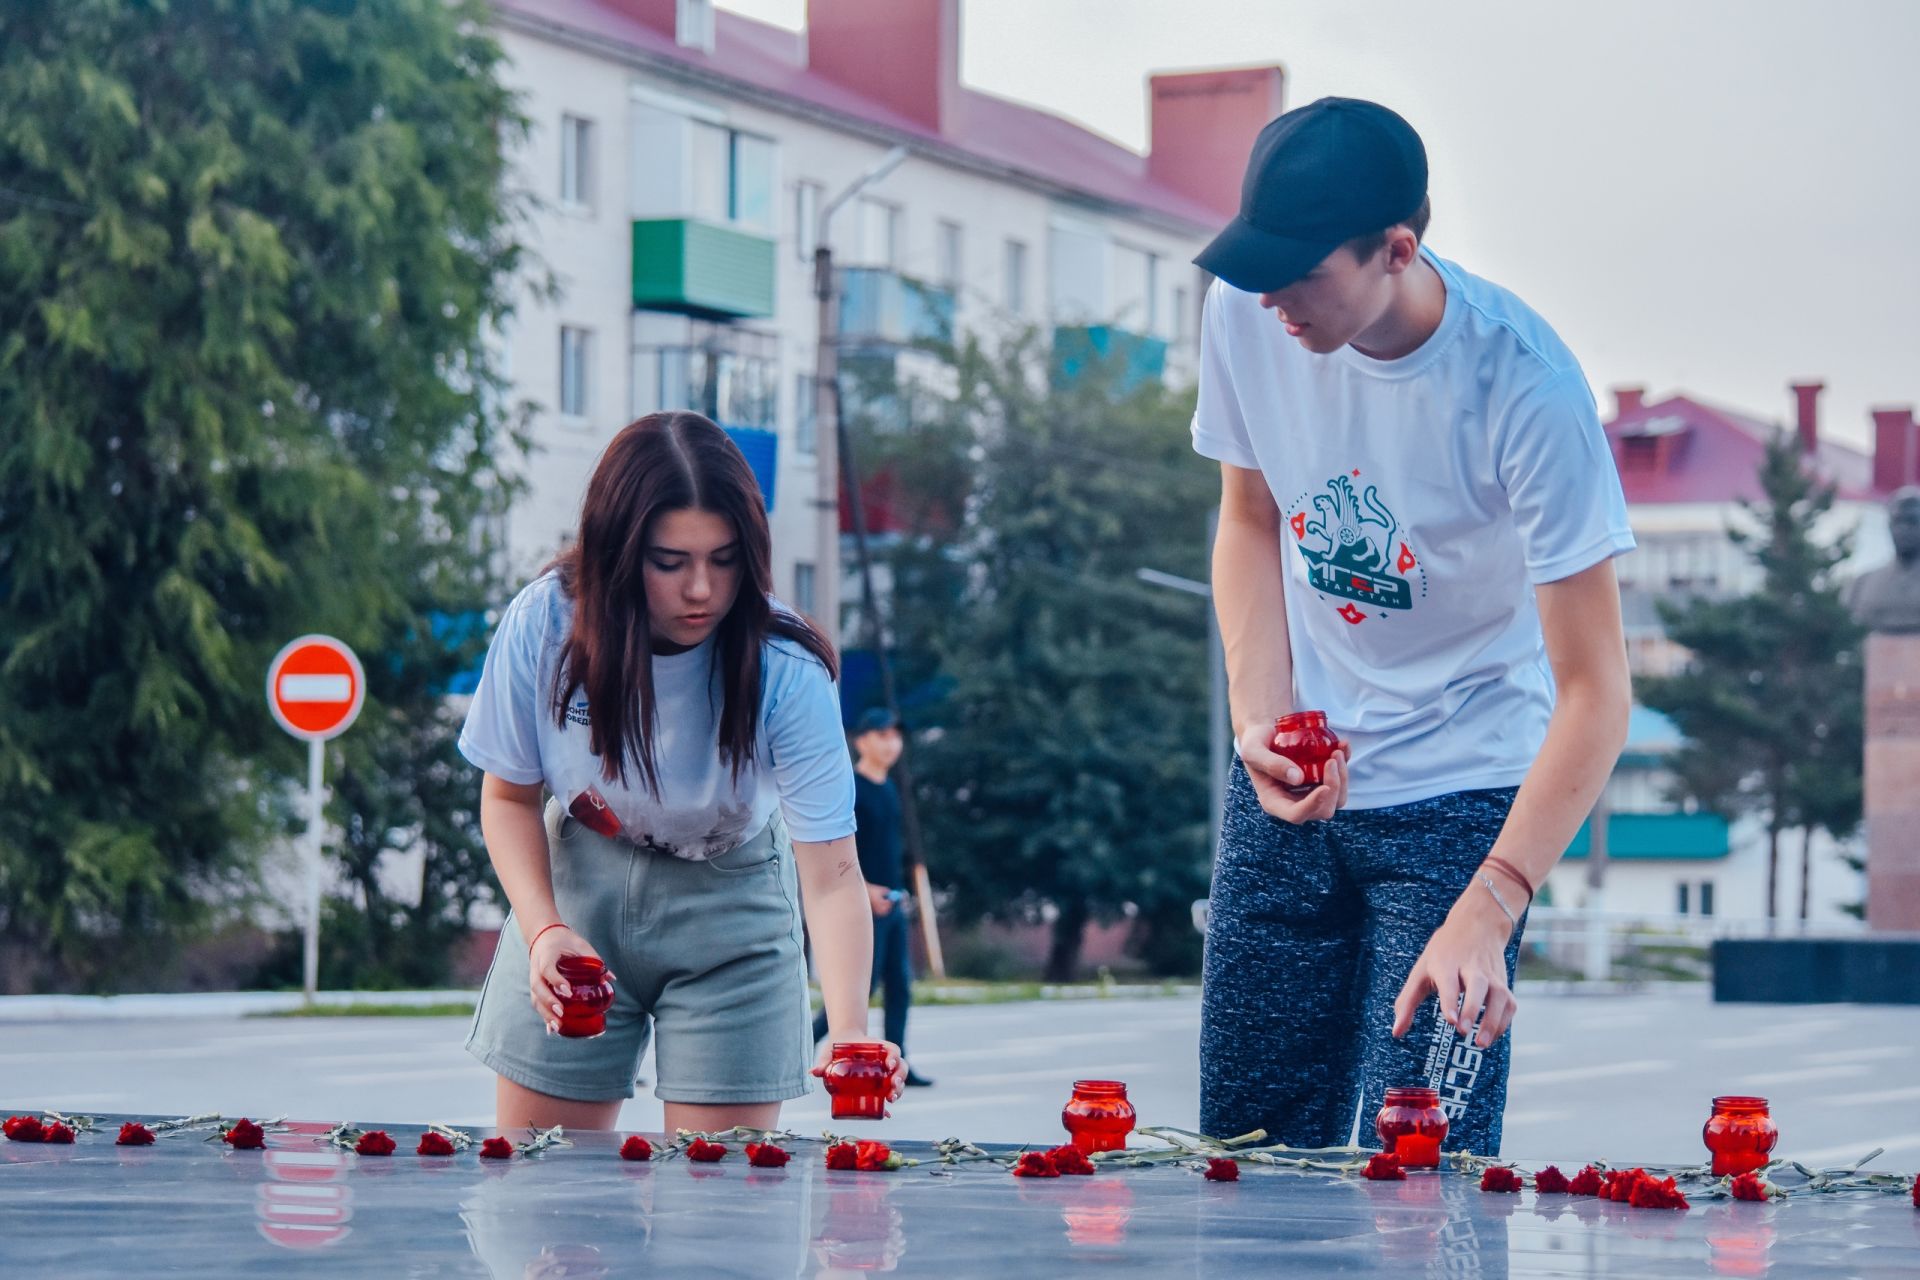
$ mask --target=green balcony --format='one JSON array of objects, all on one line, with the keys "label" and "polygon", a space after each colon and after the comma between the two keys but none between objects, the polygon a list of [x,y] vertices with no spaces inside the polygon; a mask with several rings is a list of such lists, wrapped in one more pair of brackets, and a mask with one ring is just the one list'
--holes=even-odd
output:
[{"label": "green balcony", "polygon": [[[1722,859],[1729,855],[1728,822],[1716,813],[1614,813],[1609,820],[1607,857],[1618,860],[1699,860]],[[1590,821],[1581,826],[1565,856],[1570,859],[1584,859],[1589,855]]]},{"label": "green balcony", "polygon": [[636,220],[632,225],[633,302],[636,309],[676,313],[712,321],[774,315],[776,243],[773,239],[734,228],[691,219]]}]

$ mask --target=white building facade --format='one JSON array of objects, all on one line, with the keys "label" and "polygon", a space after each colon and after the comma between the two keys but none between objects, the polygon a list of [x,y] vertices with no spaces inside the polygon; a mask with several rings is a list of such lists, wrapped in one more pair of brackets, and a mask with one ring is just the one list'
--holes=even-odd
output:
[{"label": "white building facade", "polygon": [[[532,457],[505,535],[509,566],[528,577],[572,535],[587,479],[607,442],[624,424],[655,410],[693,408],[715,418],[739,440],[770,498],[776,594],[811,613],[821,572],[839,550],[820,546],[814,394],[818,319],[813,260],[822,208],[899,145],[909,158],[836,212],[831,229],[843,341],[870,351],[939,335],[949,323],[986,331],[1011,320],[1144,351],[1151,371],[1172,381],[1192,379],[1203,276],[1189,261],[1226,219],[1251,137],[1279,105],[1280,70],[1226,73],[1260,92],[1225,96],[1217,112],[1191,91],[1168,109],[1167,152],[1237,154],[1227,182],[1186,180],[1178,162],[1161,165],[1065,121],[957,86],[958,0],[813,0],[809,33],[788,32],[684,0],[508,0],[497,13],[504,72],[532,126],[515,159],[516,180],[537,202],[525,240],[552,290],[527,289],[501,344],[515,399],[531,403]],[[880,83],[870,99],[838,69],[856,55],[882,65],[890,52],[939,64],[931,87]],[[1175,87],[1207,87],[1205,75],[1166,78]]]}]

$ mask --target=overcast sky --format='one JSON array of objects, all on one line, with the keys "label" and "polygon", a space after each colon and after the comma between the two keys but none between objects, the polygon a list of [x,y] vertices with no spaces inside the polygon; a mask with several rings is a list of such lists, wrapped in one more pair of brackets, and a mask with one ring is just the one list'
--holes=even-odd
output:
[{"label": "overcast sky", "polygon": [[[1138,149],[1147,143],[1145,76],[1155,70],[1278,63],[1289,71],[1289,106],[1329,94],[1374,98],[1396,108],[1420,129],[1429,151],[1435,212],[1429,241],[1440,254],[1515,291],[1542,313],[1577,352],[1606,409],[1612,384],[1645,383],[1655,395],[1679,390],[1771,418],[1790,417],[1789,380],[1824,378],[1823,429],[1859,444],[1869,439],[1869,407],[1920,402],[1920,0],[1259,0],[962,0],[962,78],[971,86],[1068,116]],[[718,0],[722,7],[797,29],[806,0]]]}]

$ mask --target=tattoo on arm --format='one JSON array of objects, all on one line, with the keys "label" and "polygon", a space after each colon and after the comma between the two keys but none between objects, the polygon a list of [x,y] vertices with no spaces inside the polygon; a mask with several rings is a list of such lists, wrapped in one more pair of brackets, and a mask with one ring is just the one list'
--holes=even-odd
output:
[{"label": "tattoo on arm", "polygon": [[840,876],[846,875],[854,866],[854,859],[843,858],[839,863],[836,869],[836,874]]}]

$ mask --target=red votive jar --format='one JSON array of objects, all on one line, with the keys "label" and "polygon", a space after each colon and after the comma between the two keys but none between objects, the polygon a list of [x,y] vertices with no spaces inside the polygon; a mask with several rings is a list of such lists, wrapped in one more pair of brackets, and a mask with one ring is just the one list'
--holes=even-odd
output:
[{"label": "red votive jar", "polygon": [[603,1034],[605,1029],[605,1012],[615,1000],[611,977],[603,961],[591,957],[568,955],[558,961],[557,968],[571,989],[571,995],[561,1000],[562,1012],[559,1022],[559,1034],[566,1037],[591,1038]]},{"label": "red votive jar", "polygon": [[1326,713],[1319,711],[1301,711],[1281,716],[1276,723],[1271,749],[1297,766],[1303,774],[1302,785],[1285,788],[1296,795],[1305,795],[1324,782],[1325,765],[1341,747],[1341,740],[1328,726]]},{"label": "red votive jar", "polygon": [[1768,1163],[1771,1152],[1778,1140],[1778,1129],[1770,1117],[1768,1099],[1750,1096],[1721,1096],[1713,1099],[1711,1116],[1703,1129],[1703,1139],[1712,1156],[1712,1171],[1715,1176],[1731,1176],[1759,1169]]},{"label": "red votive jar", "polygon": [[1382,1144],[1382,1151],[1398,1156],[1402,1168],[1437,1168],[1440,1160],[1440,1149],[1449,1129],[1449,1122],[1440,1105],[1437,1091],[1430,1088],[1389,1088],[1375,1123]]},{"label": "red votive jar", "polygon": [[832,1057],[823,1074],[823,1083],[831,1098],[831,1116],[835,1119],[883,1119],[887,1117],[886,1103],[891,1081],[886,1059],[886,1045],[869,1043],[837,1043],[833,1046]]},{"label": "red votive jar", "polygon": [[1063,1125],[1072,1138],[1073,1145],[1085,1153],[1124,1149],[1128,1135],[1135,1126],[1136,1112],[1127,1097],[1125,1084],[1119,1081],[1097,1080],[1081,1080],[1074,1083],[1072,1096],[1062,1111]]}]

